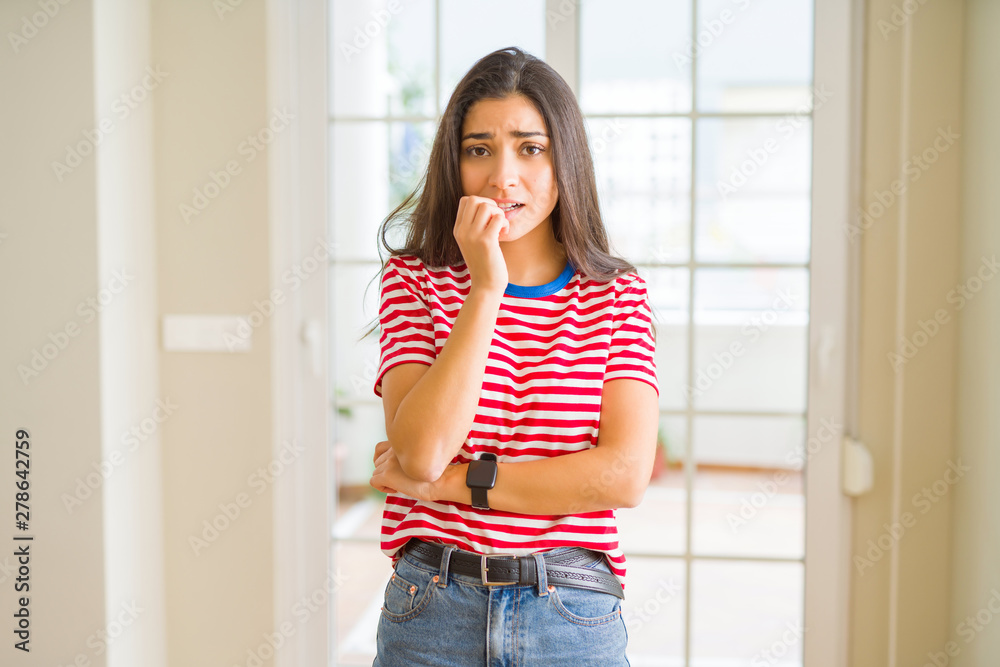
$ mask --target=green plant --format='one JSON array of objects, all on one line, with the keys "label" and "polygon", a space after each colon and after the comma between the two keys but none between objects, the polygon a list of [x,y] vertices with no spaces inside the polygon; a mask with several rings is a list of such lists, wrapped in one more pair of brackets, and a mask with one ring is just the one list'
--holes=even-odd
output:
[{"label": "green plant", "polygon": [[340,402],[340,399],[347,396],[347,392],[342,388],[339,387],[335,389],[335,397],[333,400],[334,407],[338,416],[348,419],[354,418],[353,411],[351,407]]},{"label": "green plant", "polygon": [[681,465],[683,457],[682,453],[677,449],[677,445],[667,434],[662,426],[658,429],[657,440],[657,446],[662,449],[668,465]]}]

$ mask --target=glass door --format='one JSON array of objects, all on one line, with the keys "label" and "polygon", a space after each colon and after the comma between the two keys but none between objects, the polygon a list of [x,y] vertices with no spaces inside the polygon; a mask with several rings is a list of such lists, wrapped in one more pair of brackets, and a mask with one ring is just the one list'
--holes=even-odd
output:
[{"label": "glass door", "polygon": [[[811,543],[807,529],[807,501],[823,508],[835,494],[811,497],[806,480],[814,464],[835,465],[840,426],[838,413],[821,420],[816,410],[818,386],[809,371],[815,320],[829,321],[828,304],[811,302],[816,280],[841,281],[847,268],[816,254],[828,252],[814,240],[816,198],[833,196],[814,185],[819,143],[814,136],[814,115],[830,96],[814,77],[814,3],[809,0],[742,1],[582,0],[516,0],[497,15],[494,3],[451,0],[410,0],[406,2],[332,2],[330,14],[331,235],[338,248],[331,273],[334,499],[331,550],[350,579],[332,603],[337,665],[371,664],[383,585],[391,569],[378,544],[382,497],[368,486],[373,445],[385,437],[381,401],[371,392],[379,357],[378,334],[357,339],[377,314],[379,261],[375,236],[381,219],[416,185],[426,165],[436,122],[455,83],[476,58],[505,45],[519,45],[559,68],[578,95],[589,129],[602,207],[614,250],[634,263],[648,283],[656,321],[661,420],[657,465],[642,505],[618,512],[623,547],[629,562],[624,608],[631,664],[712,667],[747,664],[801,666],[805,660],[808,577],[836,578],[831,561],[806,574],[807,543],[838,549],[838,536]],[[833,631],[810,625],[808,640]]]}]

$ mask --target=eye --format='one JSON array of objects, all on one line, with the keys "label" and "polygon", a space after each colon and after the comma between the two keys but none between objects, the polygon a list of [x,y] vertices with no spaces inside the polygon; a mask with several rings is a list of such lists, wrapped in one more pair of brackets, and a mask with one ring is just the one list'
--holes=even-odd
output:
[{"label": "eye", "polygon": [[537,145],[527,145],[524,149],[530,155],[538,155],[545,151],[544,147]]},{"label": "eye", "polygon": [[[482,157],[486,155],[486,151],[485,147],[481,146],[472,146],[464,150],[466,154],[471,156]],[[475,151],[483,151],[482,153],[478,153]]]}]

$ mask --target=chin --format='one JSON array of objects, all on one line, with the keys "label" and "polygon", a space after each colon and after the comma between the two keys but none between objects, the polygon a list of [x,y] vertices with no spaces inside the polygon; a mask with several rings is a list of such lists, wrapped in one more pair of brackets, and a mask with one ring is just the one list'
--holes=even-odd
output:
[{"label": "chin", "polygon": [[525,233],[517,231],[512,234],[509,234],[498,239],[499,243],[505,243],[517,241],[525,236]]}]

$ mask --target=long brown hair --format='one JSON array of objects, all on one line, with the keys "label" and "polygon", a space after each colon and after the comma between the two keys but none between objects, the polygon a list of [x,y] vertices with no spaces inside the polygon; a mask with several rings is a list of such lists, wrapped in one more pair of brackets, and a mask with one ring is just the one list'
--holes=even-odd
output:
[{"label": "long brown hair", "polygon": [[[634,265],[610,253],[608,237],[601,215],[592,158],[582,114],[575,97],[565,80],[542,60],[514,46],[497,50],[478,60],[457,85],[446,106],[432,146],[428,166],[417,187],[382,221],[379,237],[389,256],[416,255],[429,267],[455,266],[465,262],[453,233],[462,191],[459,162],[462,126],[469,108],[479,100],[522,96],[530,100],[543,118],[550,137],[558,198],[551,215],[554,238],[564,246],[569,262],[584,276],[598,282],[607,282],[618,274],[637,270]],[[386,237],[394,226],[402,226],[408,231],[403,248],[392,248]],[[362,339],[376,329],[377,323],[366,331]],[[387,256],[379,273],[384,272]]]}]

